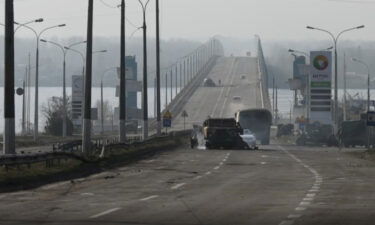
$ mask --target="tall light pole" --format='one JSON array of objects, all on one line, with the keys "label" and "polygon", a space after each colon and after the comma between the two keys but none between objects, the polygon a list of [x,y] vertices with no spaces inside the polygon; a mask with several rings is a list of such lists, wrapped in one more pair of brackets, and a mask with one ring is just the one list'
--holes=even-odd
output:
[{"label": "tall light pole", "polygon": [[66,91],[66,61],[67,49],[64,48],[64,46],[52,41],[48,41],[43,39],[39,40],[42,42],[49,43],[56,46],[62,51],[63,57],[63,120],[62,133],[64,138],[67,137],[67,110]]},{"label": "tall light pole", "polygon": [[[367,112],[371,111],[370,110],[370,77],[370,70],[368,64],[361,60],[356,58],[352,58],[352,61],[355,62],[356,62],[366,67],[367,71]],[[367,147],[369,150],[370,146],[370,131],[367,125],[366,129],[367,135]]]},{"label": "tall light pole", "polygon": [[83,53],[75,49],[68,47],[63,47],[68,51],[66,52],[71,51],[77,54],[81,57],[83,65],[82,68],[82,76],[84,76],[85,72],[85,61],[86,61],[85,57]]},{"label": "tall light pole", "polygon": [[161,86],[160,82],[161,84],[160,57],[160,17],[159,0],[156,0],[156,79],[157,93],[156,91],[157,99],[157,135],[161,135],[162,126],[161,125],[161,92],[160,90]]},{"label": "tall light pole", "polygon": [[337,44],[340,37],[343,34],[350,31],[364,28],[366,26],[362,25],[360,26],[355,27],[347,29],[346,29],[342,31],[336,36],[334,36],[331,32],[324,29],[309,26],[305,27],[308,29],[321,31],[326,33],[330,35],[333,41],[334,45],[335,59],[334,58],[335,64],[335,75],[334,84],[335,82],[334,89],[334,116],[335,132],[339,131],[338,130],[338,82],[338,53]]},{"label": "tall light pole", "polygon": [[86,60],[86,73],[84,77],[84,100],[83,121],[82,144],[82,149],[86,155],[91,154],[91,99],[92,73],[92,66],[93,32],[93,16],[94,4],[93,0],[88,0],[88,14],[87,33],[87,37]]},{"label": "tall light pole", "polygon": [[147,91],[148,86],[147,81],[148,81],[147,76],[147,30],[146,17],[146,13],[147,7],[150,1],[151,0],[147,0],[145,4],[140,0],[138,0],[142,8],[143,18],[143,27],[142,25],[143,31],[143,103],[143,138],[146,139],[148,138],[148,89]]},{"label": "tall light pole", "polygon": [[5,0],[5,41],[4,45],[5,53],[5,61],[4,90],[4,117],[5,121],[4,134],[3,140],[4,140],[3,154],[15,154],[15,115],[14,82],[14,19],[14,9],[13,0]]},{"label": "tall light pole", "polygon": [[371,103],[370,94],[370,70],[368,64],[361,60],[356,58],[352,58],[352,61],[355,62],[356,62],[364,66],[367,70],[367,110],[369,113],[370,109],[370,101]]},{"label": "tall light pole", "polygon": [[103,79],[107,73],[113,70],[117,69],[117,67],[112,67],[105,70],[105,72],[103,74],[101,78],[101,105],[100,103],[101,107],[101,133],[103,136],[104,132],[104,93],[103,88],[104,84],[103,83]]},{"label": "tall light pole", "polygon": [[125,49],[125,0],[122,0],[121,3],[121,29],[120,54],[120,92],[119,101],[120,113],[119,117],[120,122],[119,137],[121,143],[125,143],[126,141],[126,80]]}]

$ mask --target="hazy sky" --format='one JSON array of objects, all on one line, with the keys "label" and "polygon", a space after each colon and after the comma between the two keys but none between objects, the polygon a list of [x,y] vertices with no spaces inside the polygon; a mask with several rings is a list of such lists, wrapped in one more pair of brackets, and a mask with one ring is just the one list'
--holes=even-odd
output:
[{"label": "hazy sky", "polygon": [[[326,34],[305,29],[306,25],[316,26],[330,30],[336,33],[345,28],[365,24],[367,28],[346,35],[345,39],[356,39],[373,40],[375,36],[375,22],[374,18],[375,0],[247,0],[160,0],[161,4],[162,24],[162,38],[191,38],[205,41],[209,37],[218,34],[226,36],[244,38],[252,38],[254,34],[259,34],[262,38],[283,40],[326,39]],[[61,37],[74,36],[85,36],[86,31],[87,0],[15,0],[16,20],[20,22],[25,22],[35,18],[43,17],[45,22],[38,25],[32,25],[38,29],[61,23],[67,23],[67,27],[56,30],[50,31],[44,36],[57,36]],[[95,0],[95,35],[102,36],[119,36],[119,10],[107,7],[99,0]],[[128,34],[133,32],[141,23],[141,10],[138,0],[127,0],[127,17],[134,25],[128,23],[127,30]],[[149,36],[155,36],[155,0],[151,0],[148,11]],[[0,0],[0,21],[4,21],[4,0]],[[121,0],[101,0],[110,5],[118,5]],[[22,31],[17,34],[19,38],[32,35],[27,31]],[[139,36],[142,32],[138,31],[135,35]]]}]

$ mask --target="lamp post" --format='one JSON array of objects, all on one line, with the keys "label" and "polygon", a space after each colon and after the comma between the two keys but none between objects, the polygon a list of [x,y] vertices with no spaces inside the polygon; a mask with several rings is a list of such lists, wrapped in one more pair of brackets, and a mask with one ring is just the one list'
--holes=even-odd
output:
[{"label": "lamp post", "polygon": [[120,83],[119,104],[119,118],[120,122],[119,133],[119,139],[121,143],[125,143],[126,141],[126,87],[126,68],[125,61],[126,63],[125,42],[125,0],[121,0],[121,20],[120,27],[121,25],[120,31],[121,29],[120,52]]},{"label": "lamp post", "polygon": [[147,81],[148,81],[147,76],[147,31],[146,17],[146,13],[147,7],[150,1],[151,0],[147,0],[145,4],[140,0],[138,0],[142,8],[143,18],[143,27],[142,25],[143,31],[143,103],[143,138],[146,139],[148,138],[148,89],[147,91],[148,86]]},{"label": "lamp post", "polygon": [[[371,111],[370,110],[370,70],[368,64],[361,60],[356,58],[352,58],[352,61],[355,62],[356,62],[366,67],[367,71],[367,112]],[[370,146],[370,131],[368,127],[366,127],[367,137],[367,147],[369,150]]]},{"label": "lamp post", "polygon": [[39,40],[42,42],[49,43],[56,46],[62,51],[63,57],[63,124],[62,128],[63,130],[62,135],[63,133],[63,138],[67,137],[67,110],[66,91],[66,61],[67,49],[63,48],[65,47],[53,41],[48,41],[43,39]]},{"label": "lamp post", "polygon": [[370,109],[370,70],[368,64],[361,60],[356,58],[352,58],[352,61],[355,62],[356,62],[366,67],[367,71],[367,110],[369,113]]},{"label": "lamp post", "polygon": [[161,128],[162,130],[161,121],[161,92],[160,90],[161,86],[160,82],[161,84],[160,58],[160,15],[159,4],[159,0],[156,0],[156,80],[157,92],[156,91],[157,98],[157,135],[161,136]]},{"label": "lamp post", "polygon": [[335,132],[339,131],[338,130],[338,55],[337,44],[340,37],[343,34],[350,31],[364,28],[366,26],[362,25],[360,26],[355,27],[347,29],[346,29],[342,31],[336,36],[334,36],[331,32],[324,29],[309,26],[305,27],[308,29],[321,31],[326,33],[330,35],[333,41],[334,45],[335,59],[334,58],[335,64],[335,78],[334,83],[335,81],[334,90],[334,118]]},{"label": "lamp post", "polygon": [[35,34],[36,38],[36,63],[35,82],[35,98],[34,117],[34,141],[38,141],[38,134],[39,114],[39,47],[40,39],[41,35],[45,33],[47,31],[56,28],[64,27],[67,25],[65,24],[61,24],[53,26],[48,27],[40,31],[39,33],[34,29],[26,25],[20,24],[20,26],[26,28],[30,30]]},{"label": "lamp post", "polygon": [[84,97],[83,118],[83,122],[82,143],[82,147],[83,153],[87,155],[91,154],[91,102],[92,88],[91,90],[92,84],[92,65],[93,31],[93,22],[94,0],[88,0],[87,32],[87,36],[86,61],[86,73],[84,77]]},{"label": "lamp post", "polygon": [[113,70],[117,69],[117,67],[111,67],[104,71],[104,72],[101,78],[101,105],[100,103],[101,107],[101,133],[103,136],[104,132],[104,93],[103,88],[104,84],[103,83],[103,79],[107,73]]},{"label": "lamp post", "polygon": [[15,154],[15,118],[14,79],[14,15],[14,9],[13,0],[5,0],[5,40],[4,44],[5,54],[5,63],[4,86],[4,116],[5,122],[4,131],[4,135],[3,139],[4,141],[3,154]]}]

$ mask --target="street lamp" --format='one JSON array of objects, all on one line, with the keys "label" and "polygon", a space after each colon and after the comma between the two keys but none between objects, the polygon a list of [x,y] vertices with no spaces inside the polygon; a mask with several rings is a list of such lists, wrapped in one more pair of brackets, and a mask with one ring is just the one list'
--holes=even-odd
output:
[{"label": "street lamp", "polygon": [[336,36],[334,36],[331,32],[324,29],[323,29],[310,26],[305,27],[308,29],[321,31],[326,33],[330,35],[334,43],[335,61],[335,83],[334,88],[335,86],[334,93],[334,114],[335,132],[339,131],[338,130],[338,57],[337,44],[339,39],[342,34],[353,30],[361,29],[365,27],[366,26],[362,25],[360,26],[355,27],[347,29],[346,29],[342,31]]},{"label": "street lamp", "polygon": [[34,117],[34,141],[37,141],[38,137],[38,129],[39,113],[39,47],[40,39],[41,35],[47,31],[56,28],[66,27],[66,24],[61,24],[45,28],[38,33],[37,31],[29,26],[22,24],[19,25],[30,30],[35,34],[37,42],[36,45],[36,64],[35,83],[35,98]]},{"label": "street lamp", "polygon": [[103,83],[103,79],[106,75],[109,72],[113,70],[117,69],[117,67],[111,67],[104,71],[104,72],[101,78],[101,133],[103,136],[104,132],[104,106],[103,108],[104,104],[104,100]]},{"label": "street lamp", "polygon": [[356,62],[366,67],[367,71],[367,110],[369,113],[370,109],[370,70],[368,64],[361,60],[356,58],[354,58],[350,59],[354,62]]},{"label": "street lamp", "polygon": [[[370,70],[368,64],[361,60],[356,58],[352,58],[352,61],[355,62],[356,62],[366,67],[367,71],[367,78],[368,76],[367,83],[367,114],[370,110]],[[367,148],[371,147],[370,146],[370,142],[369,140],[370,138],[368,126],[366,127],[367,137]]]},{"label": "street lamp", "polygon": [[151,0],[147,0],[145,4],[140,0],[138,0],[142,8],[143,16],[143,24],[142,29],[143,27],[143,103],[143,138],[146,139],[148,138],[148,89],[147,91],[148,86],[147,81],[148,81],[147,76],[147,32],[146,17],[146,13],[147,7],[150,1]]},{"label": "street lamp", "polygon": [[58,47],[62,51],[63,55],[63,128],[62,126],[63,132],[62,131],[64,139],[66,136],[67,138],[67,110],[66,91],[66,59],[67,51],[68,51],[64,46],[52,41],[48,41],[44,39],[41,39],[40,41],[45,43],[49,43]]}]

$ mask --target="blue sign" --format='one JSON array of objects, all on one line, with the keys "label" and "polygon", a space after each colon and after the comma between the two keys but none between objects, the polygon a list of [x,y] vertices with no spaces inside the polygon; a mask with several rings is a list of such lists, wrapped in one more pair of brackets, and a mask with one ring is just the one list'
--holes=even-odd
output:
[{"label": "blue sign", "polygon": [[368,112],[367,115],[367,126],[375,126],[375,112]]},{"label": "blue sign", "polygon": [[170,119],[164,118],[163,121],[163,127],[170,128],[172,125],[172,120]]}]

